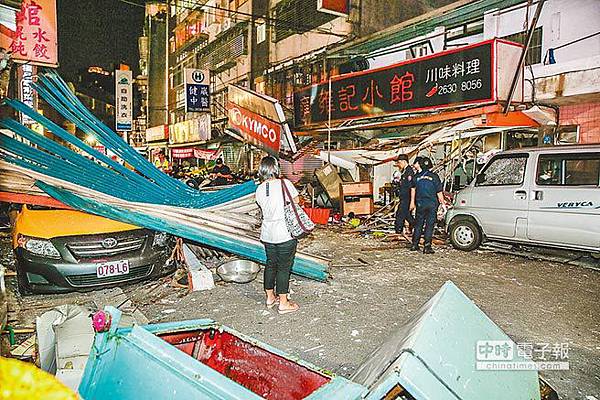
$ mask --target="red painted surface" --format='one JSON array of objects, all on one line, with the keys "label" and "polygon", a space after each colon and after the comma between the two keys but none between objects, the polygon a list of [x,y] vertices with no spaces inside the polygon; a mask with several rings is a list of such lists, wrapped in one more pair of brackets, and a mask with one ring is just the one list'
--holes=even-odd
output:
[{"label": "red painted surface", "polygon": [[5,192],[0,192],[0,201],[12,203],[25,204],[37,205],[42,206],[52,207],[62,209],[70,209],[72,208],[59,201],[51,197],[39,195],[35,195],[15,193]]},{"label": "red painted surface", "polygon": [[561,106],[559,113],[559,125],[579,125],[580,132],[579,139],[579,143],[584,144],[600,144],[600,102],[595,103],[584,103]]},{"label": "red painted surface", "polygon": [[305,398],[320,387],[329,382],[329,378],[289,360],[243,340],[229,333],[210,330],[160,335],[161,338],[172,344],[179,349],[260,396],[270,400],[297,400]]}]

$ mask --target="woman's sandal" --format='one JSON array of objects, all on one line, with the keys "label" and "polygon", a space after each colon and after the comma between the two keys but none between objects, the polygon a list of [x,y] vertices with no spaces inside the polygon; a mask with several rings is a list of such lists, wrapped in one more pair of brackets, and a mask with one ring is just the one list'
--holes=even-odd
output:
[{"label": "woman's sandal", "polygon": [[273,308],[275,305],[279,303],[279,299],[277,297],[272,303],[266,302],[266,307],[269,309]]},{"label": "woman's sandal", "polygon": [[290,304],[292,304],[292,308],[286,309],[281,309],[281,306],[278,307],[278,313],[281,314],[285,314],[295,312],[299,310],[299,305],[296,303],[291,303],[290,301]]}]

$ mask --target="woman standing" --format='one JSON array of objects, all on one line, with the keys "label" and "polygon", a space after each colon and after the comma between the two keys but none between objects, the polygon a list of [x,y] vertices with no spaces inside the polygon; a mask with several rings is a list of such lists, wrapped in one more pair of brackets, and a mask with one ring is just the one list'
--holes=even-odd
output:
[{"label": "woman standing", "polygon": [[278,161],[274,157],[269,156],[262,158],[258,173],[261,182],[256,191],[256,202],[261,208],[263,217],[260,238],[265,247],[267,261],[264,272],[264,287],[266,294],[266,304],[269,309],[278,303],[278,313],[283,314],[299,310],[298,304],[290,301],[288,296],[289,292],[289,280],[297,245],[297,239],[293,238],[289,232],[285,221],[284,208],[284,201],[282,185],[285,185],[294,201],[298,202],[298,193],[291,182],[286,179],[280,179],[280,169]]}]

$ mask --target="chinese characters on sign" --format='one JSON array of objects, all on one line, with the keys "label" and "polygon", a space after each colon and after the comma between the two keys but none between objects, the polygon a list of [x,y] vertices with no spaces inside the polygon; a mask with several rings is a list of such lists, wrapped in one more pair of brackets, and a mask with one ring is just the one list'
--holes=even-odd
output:
[{"label": "chinese characters on sign", "polygon": [[342,76],[332,79],[330,94],[328,81],[303,89],[295,93],[294,97],[296,126],[322,123],[328,121],[329,104],[331,104],[331,121],[398,113],[421,109],[436,108],[459,104],[492,102],[494,98],[492,63],[493,46],[495,42],[488,41],[477,45],[442,53],[430,57],[412,60],[376,70]]},{"label": "chinese characters on sign", "polygon": [[[20,100],[25,104],[34,109],[37,109],[37,102],[36,93],[33,88],[32,85],[36,67],[30,64],[24,64],[19,67],[18,73],[19,77],[19,90]],[[33,124],[37,122],[25,114],[21,113],[21,120],[22,124]]]},{"label": "chinese characters on sign", "polygon": [[208,70],[185,69],[185,86],[186,108],[186,112],[210,112],[210,79]]},{"label": "chinese characters on sign", "polygon": [[132,131],[132,112],[133,107],[132,103],[133,97],[132,80],[132,71],[128,70],[115,70],[115,84],[116,88],[115,99],[115,108],[116,130],[119,131]]},{"label": "chinese characters on sign", "polygon": [[16,28],[10,48],[13,60],[27,61],[37,65],[54,66],[58,66],[58,53],[56,13],[56,5],[55,0],[23,0],[20,11],[16,13]]},{"label": "chinese characters on sign", "polygon": [[477,370],[562,370],[569,369],[569,343],[514,343],[509,340],[482,340],[477,342],[476,350]]},{"label": "chinese characters on sign", "polygon": [[211,139],[211,117],[210,113],[200,113],[197,117],[176,123],[169,126],[169,144],[178,144],[202,141],[206,141]]}]

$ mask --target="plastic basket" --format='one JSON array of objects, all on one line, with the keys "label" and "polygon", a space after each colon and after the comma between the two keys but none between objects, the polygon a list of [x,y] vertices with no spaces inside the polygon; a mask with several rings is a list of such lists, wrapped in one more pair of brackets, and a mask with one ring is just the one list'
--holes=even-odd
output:
[{"label": "plastic basket", "polygon": [[306,213],[315,224],[327,224],[330,216],[331,209],[327,208],[318,208],[302,207]]}]

